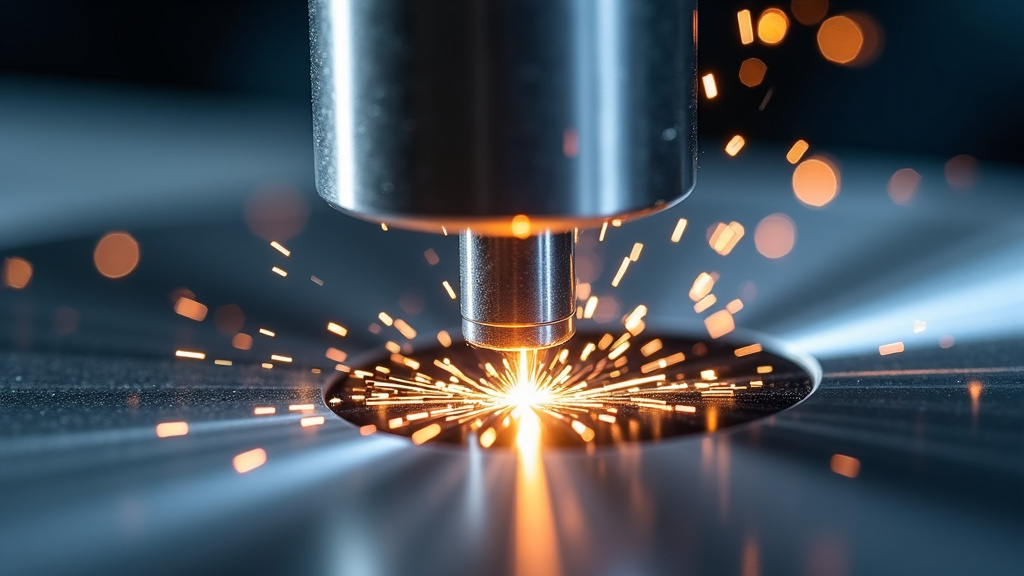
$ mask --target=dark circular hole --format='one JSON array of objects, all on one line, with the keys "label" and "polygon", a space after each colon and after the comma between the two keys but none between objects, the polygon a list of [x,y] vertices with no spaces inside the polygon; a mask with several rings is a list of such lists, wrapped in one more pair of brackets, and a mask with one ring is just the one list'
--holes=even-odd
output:
[{"label": "dark circular hole", "polygon": [[815,361],[783,353],[779,347],[762,341],[722,341],[663,335],[623,339],[600,333],[579,333],[567,345],[540,352],[526,362],[534,368],[525,372],[519,368],[520,356],[473,348],[461,343],[418,351],[409,355],[393,354],[362,363],[328,384],[324,399],[336,414],[359,427],[364,434],[380,432],[410,437],[415,443],[436,442],[451,444],[479,443],[485,447],[513,447],[522,410],[533,410],[539,417],[541,439],[545,446],[569,447],[658,440],[683,435],[709,432],[766,417],[797,404],[812,393],[820,377]]}]

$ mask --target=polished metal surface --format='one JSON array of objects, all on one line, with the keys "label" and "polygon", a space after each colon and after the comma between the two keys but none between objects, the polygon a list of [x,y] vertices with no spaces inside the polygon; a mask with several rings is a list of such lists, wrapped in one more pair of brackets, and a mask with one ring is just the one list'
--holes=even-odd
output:
[{"label": "polished metal surface", "polygon": [[467,230],[460,235],[460,272],[462,325],[464,338],[473,345],[498,350],[513,350],[555,346],[568,340],[574,332],[576,305],[574,261],[574,236],[572,232],[556,233],[546,232],[524,238],[486,236]]},{"label": "polished metal surface", "polygon": [[362,218],[433,232],[473,227],[478,233],[509,235],[509,219],[516,214],[529,215],[539,229],[561,230],[596,225],[607,218],[628,218],[667,208],[684,197],[693,186],[696,161],[695,46],[696,1],[690,0],[310,0],[310,22],[316,181],[319,194],[336,208]]}]

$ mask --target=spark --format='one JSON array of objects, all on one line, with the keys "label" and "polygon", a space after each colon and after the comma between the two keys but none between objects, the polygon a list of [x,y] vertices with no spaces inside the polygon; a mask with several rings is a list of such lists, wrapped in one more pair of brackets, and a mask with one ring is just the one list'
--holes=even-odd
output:
[{"label": "spark", "polygon": [[189,431],[188,423],[183,421],[177,421],[175,422],[166,422],[158,424],[155,429],[157,437],[162,438],[174,437],[187,435]]},{"label": "spark", "polygon": [[344,362],[347,358],[347,354],[343,351],[333,347],[329,347],[325,354],[326,358],[335,362],[340,363]]},{"label": "spark", "polygon": [[215,365],[226,366],[232,366],[233,364],[234,363],[230,360],[222,359],[215,359],[214,362]]},{"label": "spark", "polygon": [[273,368],[273,364],[264,362],[266,363],[261,363],[261,367],[265,369],[269,370]]},{"label": "spark", "polygon": [[324,281],[316,276],[311,274],[310,279],[311,281],[319,286],[323,286],[324,285]]},{"label": "spark", "polygon": [[300,419],[300,423],[301,427],[310,427],[323,425],[325,422],[325,416],[311,416],[309,417],[305,417]]},{"label": "spark", "polygon": [[852,479],[858,476],[860,468],[860,461],[855,458],[841,454],[834,454],[831,459],[830,463],[830,467],[833,472],[839,475]]},{"label": "spark", "polygon": [[359,431],[360,435],[365,436],[371,435],[377,431],[376,425],[370,424],[359,427]]},{"label": "spark", "polygon": [[272,241],[269,245],[286,257],[290,257],[291,251],[286,248],[277,241]]},{"label": "spark", "polygon": [[457,300],[457,295],[450,284],[447,280],[442,282],[442,285],[449,296],[453,300]]},{"label": "spark", "polygon": [[752,44],[754,41],[754,35],[751,12],[745,9],[738,12],[737,17],[739,28],[741,44],[746,45]]},{"label": "spark", "polygon": [[717,302],[717,297],[713,294],[709,294],[700,300],[694,305],[694,309],[697,314],[701,313],[705,311]]},{"label": "spark", "polygon": [[904,342],[893,342],[895,343],[886,344],[879,346],[879,354],[883,356],[895,354],[904,352]]},{"label": "spark", "polygon": [[382,230],[383,231],[387,232],[389,229],[386,223],[382,222],[381,221],[380,226]]},{"label": "spark", "polygon": [[308,403],[304,404],[293,404],[288,407],[289,411],[295,412],[298,411],[298,412],[311,411],[315,410],[314,404]]},{"label": "spark", "polygon": [[720,310],[705,318],[705,325],[710,337],[716,339],[721,337],[731,332],[735,329],[735,324],[732,315],[726,310]]},{"label": "spark", "polygon": [[195,351],[181,350],[180,349],[175,351],[175,356],[181,358],[194,359],[198,360],[202,360],[206,358],[206,354],[202,352]]},{"label": "spark", "polygon": [[678,243],[680,240],[686,228],[688,221],[684,218],[680,218],[677,222],[670,239],[672,243]]},{"label": "spark", "polygon": [[644,246],[643,243],[635,242],[629,256],[629,259],[634,262],[638,261],[641,253]]},{"label": "spark", "polygon": [[606,221],[601,224],[603,225],[602,226],[599,235],[599,242],[603,242],[604,241],[608,226],[608,222]]},{"label": "spark", "polygon": [[175,312],[180,315],[198,322],[204,320],[208,311],[208,307],[190,298],[182,296],[176,302],[174,308]]},{"label": "spark", "polygon": [[265,336],[270,337],[272,338],[276,336],[275,332],[265,328],[259,328],[259,333]]},{"label": "spark", "polygon": [[391,316],[383,311],[378,314],[378,317],[384,325],[389,327],[393,325],[393,320]]},{"label": "spark", "polygon": [[406,339],[411,340],[415,339],[417,332],[409,325],[405,321],[401,319],[394,319],[394,326]]},{"label": "spark", "polygon": [[236,472],[240,474],[244,474],[253,470],[265,464],[267,460],[267,455],[264,449],[257,448],[252,450],[238,454],[233,459],[233,466]]},{"label": "spark", "polygon": [[769,365],[765,365],[761,366],[758,366],[755,371],[759,374],[768,374],[773,372],[773,367]]},{"label": "spark", "polygon": [[791,164],[797,164],[809,148],[809,144],[804,139],[798,139],[792,146],[786,155],[786,160]]},{"label": "spark", "polygon": [[736,349],[734,353],[736,357],[742,357],[758,353],[762,351],[762,346],[759,342],[751,345],[741,347]]},{"label": "spark", "polygon": [[275,266],[274,266],[271,271],[276,274],[282,277],[287,277],[288,273],[284,270],[279,267]]},{"label": "spark", "polygon": [[445,348],[450,347],[452,343],[452,339],[448,332],[444,330],[438,331],[437,338],[438,342]]},{"label": "spark", "polygon": [[626,272],[629,265],[631,261],[627,255],[624,259],[611,283],[611,287],[617,287],[621,281]]},{"label": "spark", "polygon": [[286,363],[291,363],[294,359],[291,357],[275,354],[270,356],[272,361]]},{"label": "spark", "polygon": [[701,272],[696,278],[693,283],[689,293],[689,297],[696,302],[710,294],[715,282],[715,278],[710,274],[706,272]]},{"label": "spark", "polygon": [[327,325],[327,329],[328,331],[337,335],[343,337],[347,336],[348,330],[343,326],[337,323],[333,322],[329,322]]},{"label": "spark", "polygon": [[702,81],[706,97],[709,99],[714,99],[718,94],[716,82],[713,74],[709,73],[702,77]]},{"label": "spark", "polygon": [[722,256],[728,255],[743,237],[745,232],[744,227],[734,220],[728,224],[722,223],[718,223],[709,241],[710,247]]},{"label": "spark", "polygon": [[254,415],[260,416],[263,415],[272,415],[276,413],[276,407],[254,407]]},{"label": "spark", "polygon": [[730,156],[735,156],[741,151],[745,144],[745,139],[740,135],[734,135],[727,144],[725,148],[725,152]]}]

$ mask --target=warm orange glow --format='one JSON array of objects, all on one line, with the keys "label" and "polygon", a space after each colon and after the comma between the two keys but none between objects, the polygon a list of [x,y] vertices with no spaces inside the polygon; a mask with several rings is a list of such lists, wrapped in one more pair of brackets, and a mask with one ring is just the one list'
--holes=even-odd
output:
[{"label": "warm orange glow", "polygon": [[734,135],[727,144],[725,148],[725,152],[730,156],[735,156],[741,151],[745,144],[745,139],[740,135]]},{"label": "warm orange glow", "polygon": [[448,295],[452,300],[456,300],[457,296],[454,290],[448,281],[442,281],[442,285]]},{"label": "warm orange glow", "polygon": [[327,329],[328,331],[337,335],[343,337],[347,336],[348,330],[343,326],[337,323],[333,322],[329,322],[327,325]]},{"label": "warm orange glow", "polygon": [[829,18],[822,23],[817,34],[817,41],[820,52],[829,61],[840,64],[850,64],[857,60],[861,53],[865,43],[864,31],[855,19],[845,15],[837,15]]},{"label": "warm orange glow", "polygon": [[394,320],[394,326],[406,339],[411,340],[415,339],[418,333],[406,322],[402,319],[399,318]]},{"label": "warm orange glow", "polygon": [[800,161],[800,160],[809,148],[809,144],[801,139],[796,141],[787,153],[786,156],[787,161],[791,164],[795,164]]},{"label": "warm orange glow", "polygon": [[267,460],[266,452],[261,448],[257,448],[252,450],[238,454],[233,459],[233,467],[237,473],[242,474],[249,472],[265,464]]},{"label": "warm orange glow", "polygon": [[347,353],[341,350],[329,346],[325,354],[326,358],[338,363],[343,363],[347,358]]},{"label": "warm orange glow", "polygon": [[742,10],[737,13],[737,17],[739,28],[741,44],[746,45],[753,43],[754,39],[754,35],[751,12],[748,10]]},{"label": "warm orange glow", "polygon": [[644,357],[648,357],[662,349],[663,343],[661,339],[654,339],[641,347],[640,350]]},{"label": "warm orange glow", "polygon": [[628,256],[625,257],[618,270],[611,283],[612,287],[617,287],[621,281],[624,276],[631,261]]},{"label": "warm orange glow", "polygon": [[282,355],[274,354],[271,356],[271,360],[274,361],[284,363],[291,363],[294,358]]},{"label": "warm orange glow", "polygon": [[944,349],[951,348],[955,343],[953,335],[945,335],[939,338],[939,346]]},{"label": "warm orange glow", "polygon": [[680,240],[686,228],[688,221],[684,218],[680,218],[677,222],[670,239],[674,243],[678,243]]},{"label": "warm orange glow", "polygon": [[983,388],[982,384],[978,381],[971,381],[968,386],[968,391],[972,402],[978,401],[980,397]]},{"label": "warm orange glow", "polygon": [[803,25],[812,25],[821,21],[827,13],[829,4],[828,0],[792,0],[791,5],[791,11],[795,19]]},{"label": "warm orange glow", "polygon": [[104,276],[110,278],[119,278],[129,275],[137,266],[140,259],[140,251],[138,242],[130,235],[124,232],[110,232],[103,236],[96,245],[93,256],[94,263],[98,271]]},{"label": "warm orange glow", "polygon": [[921,180],[920,174],[914,170],[909,168],[904,168],[896,171],[890,179],[888,185],[888,194],[894,203],[901,205],[908,205],[916,193],[919,184]]},{"label": "warm orange glow", "polygon": [[276,241],[272,241],[269,245],[282,254],[286,257],[290,257],[291,252],[285,247]]},{"label": "warm orange glow", "polygon": [[976,159],[968,155],[959,155],[949,160],[945,165],[944,171],[946,180],[951,187],[960,190],[966,190],[972,188],[976,182],[977,178],[977,163]]},{"label": "warm orange glow", "polygon": [[424,257],[429,265],[433,266],[439,263],[440,259],[435,250],[431,248],[424,251]]},{"label": "warm orange glow", "polygon": [[742,84],[748,87],[755,87],[761,84],[766,74],[767,68],[764,62],[757,58],[748,58],[741,63],[739,74],[739,78]]},{"label": "warm orange glow", "polygon": [[512,218],[510,225],[511,234],[517,238],[522,239],[528,238],[531,234],[531,225],[530,218],[525,215],[517,215]]},{"label": "warm orange glow", "polygon": [[515,497],[514,572],[518,576],[532,576],[540,574],[561,574],[558,551],[558,538],[556,533],[553,510],[541,453],[541,430],[539,417],[529,408],[521,410],[517,418],[516,445],[517,467]]},{"label": "warm orange glow", "polygon": [[702,77],[702,81],[705,92],[705,94],[708,99],[712,99],[716,97],[718,93],[716,82],[713,74],[709,73]]},{"label": "warm orange glow", "polygon": [[711,293],[716,279],[710,274],[706,272],[701,272],[694,281],[689,292],[689,297],[695,302],[700,300]]},{"label": "warm orange glow", "polygon": [[744,306],[742,300],[738,299],[734,299],[727,304],[726,308],[730,313],[734,315],[743,309]]},{"label": "warm orange glow", "polygon": [[900,353],[904,352],[904,342],[895,342],[893,343],[887,344],[879,346],[879,352],[882,356]]},{"label": "warm orange glow", "polygon": [[215,359],[214,362],[215,365],[224,366],[232,366],[233,364],[234,363],[230,360],[222,359]]},{"label": "warm orange glow", "polygon": [[744,227],[737,222],[733,221],[727,225],[723,223],[719,223],[713,232],[709,241],[711,248],[721,255],[726,256],[731,252],[744,235],[745,231]]},{"label": "warm orange glow", "polygon": [[758,366],[755,371],[759,374],[765,374],[772,373],[774,368],[770,365],[766,365],[762,366]]},{"label": "warm orange glow", "polygon": [[29,283],[33,273],[32,265],[25,259],[18,257],[12,257],[4,259],[4,266],[3,285],[15,289],[24,289]]},{"label": "warm orange glow", "polygon": [[694,308],[695,312],[699,314],[705,311],[717,302],[717,297],[713,294],[709,294],[694,304]]},{"label": "warm orange glow", "polygon": [[155,429],[157,437],[162,438],[174,437],[187,435],[189,431],[188,423],[183,421],[177,421],[175,422],[166,422],[158,424]]},{"label": "warm orange glow", "polygon": [[777,213],[764,217],[755,229],[754,238],[755,247],[760,254],[770,259],[782,258],[791,252],[795,244],[796,236],[796,230],[794,222],[787,216],[781,213]]},{"label": "warm orange glow", "polygon": [[781,10],[777,8],[768,8],[760,16],[757,23],[757,31],[758,39],[763,43],[769,45],[776,45],[782,42],[785,37],[789,27],[789,20],[787,15]]},{"label": "warm orange glow", "polygon": [[175,356],[180,358],[195,359],[200,360],[205,359],[206,356],[205,353],[196,351],[180,350],[176,350]]},{"label": "warm orange glow", "polygon": [[709,335],[712,339],[716,339],[729,333],[735,329],[735,324],[732,315],[726,310],[720,310],[705,318],[704,322]]},{"label": "warm orange glow", "polygon": [[300,419],[300,423],[301,427],[311,427],[323,425],[325,422],[325,416],[308,416]]},{"label": "warm orange glow", "polygon": [[438,342],[444,347],[450,347],[452,343],[451,336],[445,331],[443,330],[438,332],[437,337]]},{"label": "warm orange glow", "polygon": [[793,172],[792,184],[795,195],[803,203],[812,207],[822,207],[834,200],[840,190],[840,179],[838,170],[828,161],[820,157],[813,157],[799,163]]},{"label": "warm orange glow", "polygon": [[359,431],[360,435],[365,436],[371,435],[371,434],[375,433],[377,429],[375,425],[370,424],[359,427]]},{"label": "warm orange glow", "polygon": [[417,445],[421,444],[435,437],[441,432],[441,424],[433,423],[414,432],[411,436],[413,443]]},{"label": "warm orange glow", "polygon": [[175,304],[174,309],[177,314],[191,319],[196,321],[200,321],[204,320],[208,311],[208,307],[192,299],[184,297],[180,297]]},{"label": "warm orange glow", "polygon": [[760,343],[756,343],[750,345],[739,348],[734,351],[735,356],[742,357],[758,353],[762,351],[762,346]]},{"label": "warm orange glow", "polygon": [[832,471],[836,474],[850,478],[857,478],[860,468],[860,461],[852,457],[840,454],[834,454],[831,459],[830,466]]},{"label": "warm orange glow", "polygon": [[238,333],[233,337],[232,342],[232,346],[237,349],[242,350],[247,350],[251,349],[253,340],[251,335],[246,334],[242,333]]},{"label": "warm orange glow", "polygon": [[273,364],[271,363],[266,363],[266,362],[261,364],[261,367],[268,370],[273,368]]}]

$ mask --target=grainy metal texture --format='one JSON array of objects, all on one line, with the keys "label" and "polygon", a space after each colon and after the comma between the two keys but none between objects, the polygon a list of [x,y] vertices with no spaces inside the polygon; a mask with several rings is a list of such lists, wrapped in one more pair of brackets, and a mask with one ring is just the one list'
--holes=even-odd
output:
[{"label": "grainy metal texture", "polygon": [[682,199],[693,186],[695,165],[696,2],[692,0],[350,0],[344,1],[310,0],[311,66],[317,189],[332,206],[360,217],[439,233],[441,225],[507,235],[508,217],[526,213],[544,229],[568,230],[576,226],[595,225],[608,218],[636,216],[663,209]]},{"label": "grainy metal texture", "polygon": [[575,277],[573,261],[574,245],[573,233],[543,233],[523,239],[507,237],[484,236],[467,231],[460,235],[461,305],[463,333],[466,340],[472,344],[492,349],[507,350],[555,346],[569,339],[574,332],[575,294]]}]

